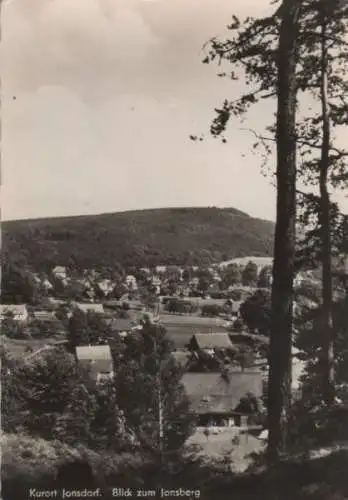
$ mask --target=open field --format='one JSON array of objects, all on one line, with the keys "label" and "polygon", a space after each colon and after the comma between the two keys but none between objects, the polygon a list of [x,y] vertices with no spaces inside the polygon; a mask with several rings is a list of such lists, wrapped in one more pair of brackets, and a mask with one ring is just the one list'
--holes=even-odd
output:
[{"label": "open field", "polygon": [[1,346],[5,348],[8,353],[15,359],[23,359],[25,356],[30,354],[29,349],[33,352],[38,350],[47,345],[51,345],[60,341],[56,338],[32,339],[10,339],[2,335],[1,338]]},{"label": "open field", "polygon": [[[168,334],[177,349],[183,349],[193,334],[197,333],[226,332],[223,326],[226,322],[224,320],[216,318],[210,318],[188,315],[179,315],[161,314],[160,319]],[[29,347],[35,351],[48,344],[57,342],[65,337],[58,338],[56,337],[40,339],[12,339],[2,336],[1,341],[1,345],[16,358],[22,358]],[[134,318],[135,321],[137,316],[135,313]]]},{"label": "open field", "polygon": [[226,330],[223,325],[227,322],[217,318],[209,318],[197,316],[185,315],[178,315],[160,314],[160,321],[167,331],[168,336],[170,337],[177,349],[183,349],[193,334],[198,333],[212,333],[225,332]]}]

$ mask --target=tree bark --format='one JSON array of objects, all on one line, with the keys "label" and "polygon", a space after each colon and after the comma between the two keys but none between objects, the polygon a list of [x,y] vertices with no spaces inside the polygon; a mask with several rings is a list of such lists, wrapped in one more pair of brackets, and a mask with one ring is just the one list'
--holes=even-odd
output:
[{"label": "tree bark", "polygon": [[279,34],[278,61],[278,85],[277,94],[278,102],[276,132],[277,150],[277,198],[272,291],[272,303],[270,344],[268,395],[268,417],[269,429],[268,452],[270,463],[274,465],[279,459],[280,453],[286,450],[287,432],[291,399],[291,382],[292,362],[291,358],[292,344],[293,310],[293,287],[295,254],[296,186],[296,99],[297,95],[296,86],[297,35],[300,1],[288,0],[283,0],[281,11],[281,22]]},{"label": "tree bark", "polygon": [[330,164],[329,156],[330,144],[330,117],[328,99],[328,57],[325,12],[323,12],[323,16],[321,28],[321,61],[320,92],[322,119],[322,142],[320,166],[319,180],[320,196],[320,214],[321,238],[322,250],[321,248],[322,272],[322,314],[323,362],[324,366],[323,375],[323,396],[326,404],[331,405],[334,400],[334,358],[333,335],[333,315],[332,311],[333,305],[332,278],[332,252],[331,229],[330,204],[330,196],[328,190],[328,175]]}]

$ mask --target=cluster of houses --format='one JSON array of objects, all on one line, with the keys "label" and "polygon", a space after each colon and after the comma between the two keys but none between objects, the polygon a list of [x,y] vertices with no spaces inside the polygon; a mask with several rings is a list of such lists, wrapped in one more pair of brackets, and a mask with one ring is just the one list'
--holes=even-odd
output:
[{"label": "cluster of houses", "polygon": [[[191,353],[203,353],[207,356],[214,357],[216,353],[233,351],[236,345],[257,345],[261,338],[247,333],[221,331],[206,333],[193,333],[190,343],[190,350],[177,350],[172,353],[183,369],[182,383],[191,403],[192,411],[196,414],[198,424],[202,426],[211,426],[252,425],[259,410],[255,404],[260,404],[264,393],[264,384],[267,373],[267,361],[260,359],[257,365],[245,367],[231,363],[227,357],[225,369],[221,371],[197,372],[190,370]],[[141,330],[141,322],[133,317],[114,317],[105,311],[107,301],[95,302],[95,291],[97,286],[103,298],[111,297],[116,284],[114,280],[103,278],[96,272],[92,271],[79,278],[69,278],[67,268],[57,265],[52,271],[53,278],[60,281],[66,287],[73,281],[78,282],[89,292],[83,301],[70,301],[70,313],[75,308],[85,313],[89,311],[104,316],[112,331],[116,332],[122,337],[132,334],[136,330]],[[113,376],[114,368],[110,345],[84,345],[76,348],[76,361],[88,369],[93,380],[97,383]],[[33,318],[43,322],[56,320],[59,306],[66,305],[66,301],[56,298],[53,292],[47,299],[47,307],[37,308],[30,310],[25,304],[17,305],[0,305],[0,321],[10,316],[14,321],[25,322]],[[166,268],[159,267],[154,270],[142,269],[143,276],[148,276],[148,280],[156,294],[160,295],[169,278]],[[133,298],[132,308],[142,311],[145,307],[140,298],[136,299],[140,284],[134,275],[127,275],[122,283],[127,300],[131,294]],[[176,291],[182,297],[190,296],[197,288],[200,279],[194,276],[184,281],[181,269]],[[220,289],[221,276],[217,268],[211,268],[211,282],[207,292]],[[232,301],[228,313],[229,318],[235,320],[239,314],[240,302]],[[54,284],[46,277],[36,277],[42,286],[54,292]],[[206,296],[203,304],[209,304],[210,297]],[[123,298],[115,304],[121,306]],[[222,303],[226,305],[226,299],[221,299]]]},{"label": "cluster of houses", "polygon": [[[262,371],[256,368],[243,370],[232,367],[224,373],[217,372],[213,373],[204,373],[184,372],[182,382],[191,405],[191,410],[196,416],[197,425],[201,427],[225,427],[254,425],[261,407],[249,404],[245,401],[256,401],[259,406],[264,393],[264,375]],[[99,383],[113,376],[114,369],[111,348],[107,345],[81,346],[76,348],[76,359],[81,366],[89,370],[90,375],[95,382]]]},{"label": "cluster of houses", "polygon": [[[176,350],[173,354],[176,360],[187,369],[183,371],[182,382],[191,405],[191,411],[195,414],[197,426],[202,427],[241,427],[260,432],[266,422],[262,419],[263,409],[263,400],[267,377],[267,362],[263,360],[254,366],[245,369],[235,366],[228,366],[225,371],[205,372],[189,372],[189,365],[190,353]],[[76,358],[78,363],[89,369],[91,377],[98,383],[113,375],[113,362],[110,346],[81,346],[76,349]],[[233,345],[227,334],[216,334],[197,334],[193,336],[197,349],[213,355],[216,349],[231,349]],[[293,397],[299,397],[299,382],[304,366],[299,366],[294,354],[293,371],[295,375],[293,382]]]},{"label": "cluster of houses", "polygon": [[[191,403],[192,411],[197,415],[197,423],[201,426],[226,426],[246,424],[247,420],[252,412],[248,407],[242,408],[240,404],[242,399],[251,394],[259,400],[263,394],[263,372],[257,368],[242,370],[237,367],[229,366],[226,373],[198,373],[190,372],[189,364],[190,351],[186,350],[173,351],[173,355],[183,368],[182,382]],[[109,345],[84,345],[76,347],[76,362],[88,370],[91,378],[97,383],[112,377],[114,372],[112,353]],[[198,333],[193,335],[191,340],[192,352],[201,352],[214,357],[216,350],[233,350],[233,344],[227,332],[219,332],[217,333]],[[90,311],[104,316],[112,330],[117,332],[121,337],[129,335],[142,329],[141,322],[135,321],[133,317],[123,318],[116,318],[105,316],[105,311],[102,304],[86,303],[74,303],[74,307],[86,313]],[[25,305],[12,306],[0,305],[0,314],[4,319],[10,312],[16,321],[27,321],[30,315]],[[35,317],[44,320],[48,320],[55,314],[50,311],[34,311]],[[56,346],[57,342],[38,349],[38,353]],[[28,354],[28,359],[33,360],[36,352]]]},{"label": "cluster of houses", "polygon": [[[88,270],[72,273],[65,266],[55,266],[48,275],[34,273],[34,278],[37,284],[50,295],[55,295],[58,281],[60,291],[65,288],[89,301],[111,298],[115,298],[120,292],[137,294],[140,288],[146,287],[156,295],[162,295],[169,291],[171,295],[185,297],[196,296],[202,293],[199,289],[200,278],[198,277],[199,267],[191,267],[192,276],[186,276],[183,268],[175,266],[158,266],[154,269],[142,268],[137,272],[138,277],[131,274],[116,277],[106,276],[94,270]],[[224,290],[222,284],[223,267],[213,266],[205,270],[208,281],[204,294],[208,296],[221,293],[223,288],[224,293],[230,291],[235,287],[227,286]]]},{"label": "cluster of houses", "polygon": [[[260,276],[262,269],[266,271],[266,282],[262,285],[269,288],[272,282],[271,269],[272,259],[254,257],[253,260],[247,259],[236,259],[225,263],[213,265],[203,270],[197,267],[184,268],[177,266],[158,266],[152,269],[143,267],[132,274],[120,272],[89,270],[74,271],[67,267],[59,265],[55,266],[49,273],[33,273],[34,279],[41,290],[46,292],[46,295],[53,297],[67,295],[71,298],[90,302],[115,299],[119,299],[124,294],[132,294],[136,297],[145,289],[158,296],[169,295],[179,297],[196,297],[200,296],[218,298],[229,297],[237,288],[243,292],[254,291],[258,283],[238,283],[230,284],[224,277],[229,265],[232,264],[239,267],[241,273],[248,264],[254,264],[257,269],[256,276]],[[307,278],[313,278],[301,272],[295,279],[295,286],[299,286]],[[202,280],[204,285],[202,290]]]}]

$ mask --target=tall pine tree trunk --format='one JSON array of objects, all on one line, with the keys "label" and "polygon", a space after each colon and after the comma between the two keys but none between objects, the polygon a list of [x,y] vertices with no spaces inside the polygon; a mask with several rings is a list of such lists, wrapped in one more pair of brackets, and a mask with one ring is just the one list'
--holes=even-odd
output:
[{"label": "tall pine tree trunk", "polygon": [[268,396],[268,408],[269,430],[268,451],[270,462],[275,463],[279,458],[280,453],[286,449],[289,409],[291,402],[291,382],[292,362],[291,358],[293,318],[293,288],[295,249],[296,190],[296,100],[297,92],[296,83],[297,35],[300,1],[284,0],[280,11],[281,21],[279,36],[278,61],[278,87],[277,96],[278,100],[276,137],[277,143],[277,207],[274,254],[272,293],[272,307],[270,341]]},{"label": "tall pine tree trunk", "polygon": [[322,317],[323,353],[324,370],[323,373],[323,394],[326,404],[331,405],[334,399],[334,359],[333,336],[333,320],[332,313],[333,303],[332,280],[332,253],[331,230],[330,205],[330,198],[328,190],[328,173],[330,165],[329,155],[330,147],[330,135],[331,129],[328,99],[328,56],[325,12],[323,12],[323,16],[321,28],[321,59],[320,92],[322,120],[322,142],[319,179],[320,197],[320,217],[321,237],[322,285]]}]

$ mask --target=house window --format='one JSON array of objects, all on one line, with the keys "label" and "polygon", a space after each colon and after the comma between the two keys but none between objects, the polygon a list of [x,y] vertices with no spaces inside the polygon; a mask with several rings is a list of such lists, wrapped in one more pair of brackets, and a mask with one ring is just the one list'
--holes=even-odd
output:
[{"label": "house window", "polygon": [[248,416],[242,415],[241,418],[241,427],[246,427],[248,424]]}]

